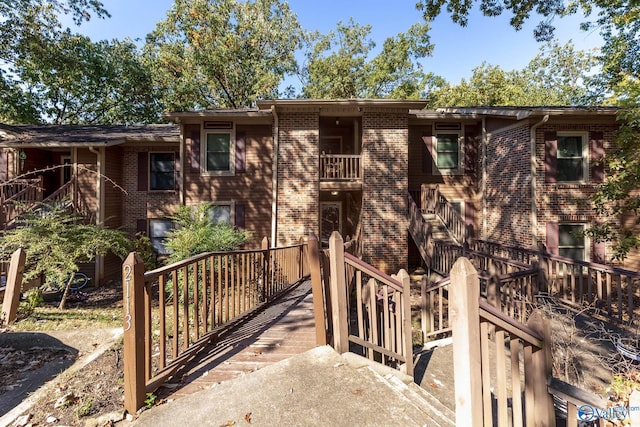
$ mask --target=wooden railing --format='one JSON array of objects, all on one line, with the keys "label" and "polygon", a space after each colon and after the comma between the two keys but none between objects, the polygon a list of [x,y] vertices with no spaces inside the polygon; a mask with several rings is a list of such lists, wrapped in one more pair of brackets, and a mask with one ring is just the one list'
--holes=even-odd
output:
[{"label": "wooden railing", "polygon": [[460,214],[440,192],[438,185],[434,188],[424,183],[421,188],[421,204],[423,212],[429,214],[434,214],[440,218],[445,226],[449,231],[452,237],[457,243],[462,244],[466,242],[467,238],[467,231],[465,221]]},{"label": "wooden railing", "polygon": [[[488,271],[482,271],[478,273],[481,297],[498,310],[510,318],[526,324],[532,310],[535,306],[540,270],[536,267],[525,270],[516,270],[501,274],[495,267],[490,267]],[[429,285],[426,275],[421,282],[421,328],[423,341],[442,338],[449,336],[451,330],[449,320],[449,290],[450,278],[448,277]],[[476,269],[477,265],[472,263]]]},{"label": "wooden railing", "polygon": [[480,300],[480,286],[478,273],[468,259],[460,258],[451,270],[450,299],[451,326],[453,337],[453,359],[456,401],[456,424],[474,426],[490,425],[505,426],[540,425],[555,426],[555,416],[552,397],[547,388],[547,382],[552,370],[550,327],[548,321],[538,312],[534,312],[526,325],[511,319],[486,302]]},{"label": "wooden railing", "polygon": [[[339,353],[349,351],[361,351],[363,355],[378,362],[404,370],[409,375],[413,375],[413,364],[410,297],[410,280],[406,271],[402,270],[395,276],[389,276],[369,265],[345,251],[345,245],[339,233],[334,231],[329,240],[329,254],[324,266],[325,275],[324,280],[329,282],[329,288],[326,294],[327,315],[330,319],[333,334],[330,342]],[[315,290],[323,286],[319,283],[313,285]],[[319,261],[309,260],[310,264],[319,264]],[[317,281],[322,276],[317,273]],[[331,271],[327,278],[327,270]]]},{"label": "wooden railing", "polygon": [[521,248],[506,246],[484,241],[478,241],[473,244],[475,250],[530,262],[538,257],[543,276],[541,281],[546,286],[541,286],[540,290],[545,291],[565,303],[583,307],[592,307],[596,313],[605,315],[609,320],[628,324],[632,323],[640,294],[640,273],[596,263],[586,262]]},{"label": "wooden railing", "polygon": [[344,181],[348,180],[353,181],[358,181],[362,179],[361,159],[361,155],[335,154],[320,154],[320,181]]},{"label": "wooden railing", "polygon": [[305,243],[283,248],[268,248],[268,239],[263,242],[263,249],[220,253],[206,253],[148,272],[144,272],[144,264],[137,254],[131,253],[123,265],[124,325],[124,364],[125,408],[132,414],[143,406],[146,394],[154,391],[191,357],[206,345],[215,341],[219,336],[263,307],[274,298],[285,291],[309,272],[304,254]]},{"label": "wooden railing", "polygon": [[424,218],[420,209],[411,195],[409,193],[407,197],[409,213],[409,233],[420,253],[422,258],[426,265],[431,265],[433,252],[432,226]]},{"label": "wooden railing", "polygon": [[14,179],[0,185],[0,223],[5,226],[26,211],[32,208],[34,203],[42,201],[43,190],[42,177],[30,179]]}]

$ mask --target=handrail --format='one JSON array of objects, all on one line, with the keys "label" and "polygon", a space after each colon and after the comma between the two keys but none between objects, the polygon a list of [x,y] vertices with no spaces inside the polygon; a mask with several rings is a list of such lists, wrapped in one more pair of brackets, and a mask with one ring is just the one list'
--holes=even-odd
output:
[{"label": "handrail", "polygon": [[75,188],[76,177],[77,176],[73,175],[70,180],[60,187],[55,191],[43,200],[43,202],[59,201],[65,199],[70,199],[73,203],[73,198],[67,197],[71,190]]},{"label": "handrail", "polygon": [[348,253],[344,253],[345,263],[352,266],[356,268],[362,272],[383,283],[389,286],[393,289],[402,293],[403,289],[402,284],[397,280],[361,260],[354,256]]},{"label": "handrail", "polygon": [[447,198],[440,193],[438,184],[434,189],[425,184],[421,186],[422,193],[421,198],[421,204],[423,211],[437,215],[442,221],[444,225],[450,233],[452,238],[459,244],[464,244],[467,240],[467,230],[465,220],[457,210],[455,210]]},{"label": "handrail", "polygon": [[344,154],[320,154],[320,165],[319,169],[320,173],[320,180],[327,181],[354,180],[362,180],[362,164],[360,155]]},{"label": "handrail", "polygon": [[481,300],[479,302],[480,311],[479,312],[481,317],[507,332],[525,340],[529,343],[538,348],[542,348],[543,344],[543,337],[525,324],[519,322],[506,315],[485,301]]},{"label": "handrail", "polygon": [[408,225],[409,233],[417,247],[424,261],[427,265],[431,265],[431,259],[433,254],[432,235],[432,226],[424,218],[420,209],[410,193],[407,193],[407,198],[409,213],[409,223]]},{"label": "handrail", "polygon": [[131,253],[123,265],[123,290],[125,306],[124,362],[125,368],[125,408],[132,414],[143,406],[146,394],[154,391],[206,345],[213,342],[237,324],[262,309],[271,301],[299,282],[308,272],[305,254],[306,242],[281,248],[269,248],[268,240],[264,238],[261,249],[200,254],[185,260],[148,272],[144,272],[144,264],[137,254]]}]

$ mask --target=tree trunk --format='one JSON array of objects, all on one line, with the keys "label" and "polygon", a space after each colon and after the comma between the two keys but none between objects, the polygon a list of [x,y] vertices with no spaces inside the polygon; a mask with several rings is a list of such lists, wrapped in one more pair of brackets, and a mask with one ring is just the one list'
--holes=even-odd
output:
[{"label": "tree trunk", "polygon": [[70,290],[70,286],[74,278],[74,273],[70,274],[70,275],[65,287],[61,300],[58,307],[59,310],[64,310],[65,308],[67,298]]}]

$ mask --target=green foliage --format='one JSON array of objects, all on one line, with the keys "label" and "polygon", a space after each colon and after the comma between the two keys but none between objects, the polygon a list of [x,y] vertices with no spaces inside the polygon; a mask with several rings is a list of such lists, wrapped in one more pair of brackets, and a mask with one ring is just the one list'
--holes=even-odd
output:
[{"label": "green foliage", "polygon": [[78,419],[87,416],[91,414],[93,409],[93,397],[88,396],[82,399],[81,399],[74,409],[74,413]]},{"label": "green foliage", "polygon": [[[624,260],[632,250],[640,249],[640,225],[638,215],[640,211],[640,195],[637,190],[640,186],[640,132],[640,107],[626,109],[619,113],[619,118],[623,123],[616,137],[616,151],[607,155],[604,160],[607,173],[607,180],[599,186],[598,191],[591,197],[597,214],[604,217],[608,220],[596,225],[585,233],[597,241],[612,241],[613,259]],[[623,219],[621,224],[617,223],[616,219]]]},{"label": "green foliage", "polygon": [[429,97],[431,107],[456,106],[526,106],[549,105],[575,105],[583,103],[588,95],[586,83],[595,60],[590,52],[576,51],[571,42],[561,46],[556,41],[543,45],[538,53],[523,70],[505,71],[499,67],[484,63],[474,69],[472,77],[467,82],[464,78],[459,85],[452,86],[447,83],[433,89]]},{"label": "green foliage", "polygon": [[130,40],[93,42],[87,37],[72,33],[68,30],[48,35],[34,35],[34,39],[22,47],[22,55],[15,61],[14,74],[27,96],[23,110],[37,117],[37,121],[45,121],[61,124],[100,123],[104,124],[123,123],[156,122],[161,115],[155,99],[150,73],[142,61],[135,44]]},{"label": "green foliage", "polygon": [[294,53],[301,45],[302,31],[287,3],[280,0],[261,0],[249,1],[227,0],[176,0],[165,20],[158,23],[155,30],[149,35],[144,49],[149,66],[153,72],[154,84],[160,89],[161,103],[168,110],[185,110],[205,108],[228,107],[237,108],[254,106],[257,99],[277,97],[278,87],[286,73],[293,73],[297,69]]},{"label": "green foliage", "polygon": [[146,397],[144,401],[145,405],[146,408],[149,409],[154,406],[158,396],[153,393],[146,393]]},{"label": "green foliage", "polygon": [[[94,86],[101,83],[110,88],[106,79],[109,75],[97,76],[91,68],[83,68],[88,64],[83,61],[85,52],[78,48],[73,51],[59,51],[62,40],[68,38],[62,30],[61,15],[70,15],[77,24],[87,21],[94,15],[101,18],[110,16],[100,1],[92,0],[2,0],[0,6],[0,121],[18,123],[36,123],[52,119],[47,113],[48,105],[42,105],[43,98],[49,104],[57,97],[58,102],[64,102],[63,97],[81,97],[83,86],[74,93],[67,91],[67,87],[75,83],[69,80],[75,77],[59,63],[62,58],[67,68],[73,68],[78,73],[85,73],[94,79]],[[47,76],[49,81],[34,81],[35,76],[41,73]],[[56,93],[57,85],[61,85],[61,91]]]},{"label": "green foliage", "polygon": [[18,309],[18,317],[28,317],[34,312],[36,308],[42,305],[44,301],[42,295],[42,290],[35,288],[27,291],[24,295],[24,300],[20,301]]},{"label": "green foliage", "polygon": [[79,269],[78,264],[93,261],[96,255],[104,255],[111,252],[123,258],[127,255],[130,245],[126,235],[121,231],[105,228],[92,224],[84,224],[62,207],[52,207],[42,204],[38,210],[27,213],[24,219],[20,220],[16,228],[5,231],[0,237],[0,253],[6,260],[17,248],[23,248],[26,253],[26,262],[24,279],[28,280],[44,275],[47,279],[59,283],[64,281]]},{"label": "green foliage", "polygon": [[168,259],[169,263],[179,261],[204,252],[221,251],[232,251],[251,240],[252,236],[248,231],[235,230],[231,225],[213,222],[211,211],[216,208],[207,202],[194,206],[179,206],[177,214],[171,217],[178,226],[168,234],[165,244],[172,252]]},{"label": "green foliage", "polygon": [[420,98],[426,80],[431,76],[424,73],[416,60],[430,55],[433,47],[428,36],[429,27],[426,23],[413,25],[407,32],[385,40],[382,51],[371,60],[368,56],[375,47],[375,43],[370,39],[371,25],[362,26],[352,20],[347,23],[338,22],[336,30],[323,35],[316,32],[308,37],[307,44],[311,47],[306,54],[306,62],[300,73],[304,84],[302,96],[308,98]]},{"label": "green foliage", "polygon": [[153,248],[150,238],[143,232],[138,232],[140,233],[136,233],[133,243],[132,251],[136,252],[141,258],[145,266],[146,271],[152,270],[158,267],[158,262],[155,254]]}]

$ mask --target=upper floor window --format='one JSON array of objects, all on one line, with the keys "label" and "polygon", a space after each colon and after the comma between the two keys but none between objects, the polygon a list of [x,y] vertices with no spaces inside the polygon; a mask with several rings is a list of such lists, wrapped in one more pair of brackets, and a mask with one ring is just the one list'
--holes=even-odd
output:
[{"label": "upper floor window", "polygon": [[175,190],[175,153],[149,153],[150,178],[150,190]]},{"label": "upper floor window", "polygon": [[206,132],[204,147],[205,154],[204,159],[204,168],[206,172],[217,173],[234,173],[233,154],[233,140],[231,131]]},{"label": "upper floor window", "polygon": [[462,169],[461,161],[462,159],[462,135],[458,132],[447,131],[446,133],[436,133],[434,153],[435,155],[435,164],[440,173],[449,174],[461,173]]},{"label": "upper floor window", "polygon": [[558,229],[558,254],[561,256],[578,260],[586,260],[586,248],[584,232],[584,224],[559,224]]},{"label": "upper floor window", "polygon": [[557,182],[579,182],[588,180],[588,155],[587,136],[580,133],[564,133],[558,132],[557,139]]}]

